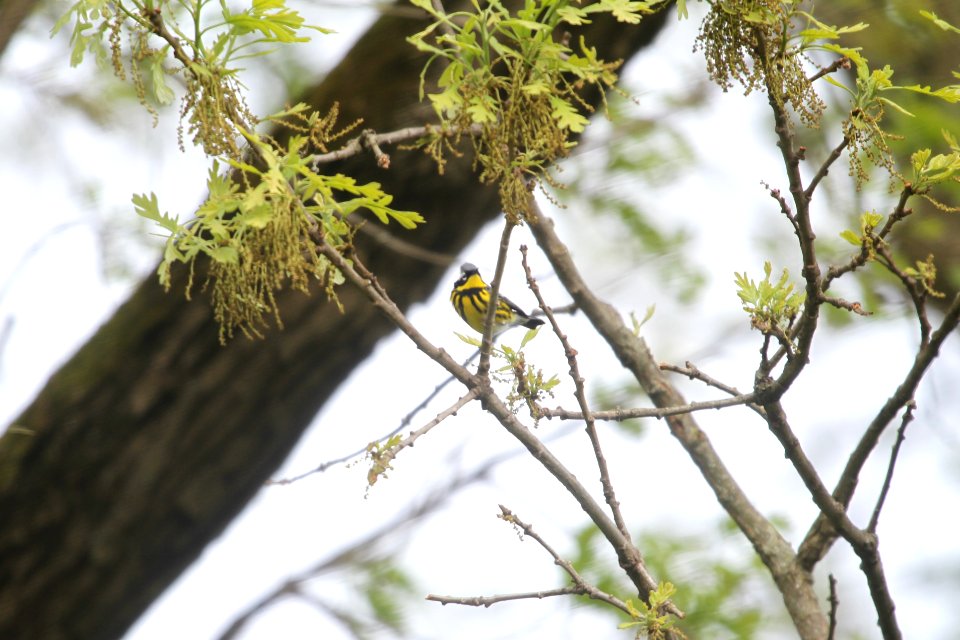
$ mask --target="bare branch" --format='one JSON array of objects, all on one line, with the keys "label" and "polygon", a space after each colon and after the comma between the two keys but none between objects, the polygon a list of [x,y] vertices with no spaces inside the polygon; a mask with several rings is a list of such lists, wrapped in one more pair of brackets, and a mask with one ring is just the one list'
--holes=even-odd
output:
[{"label": "bare branch", "polygon": [[[789,184],[789,190],[792,197],[794,214],[792,220],[803,260],[802,275],[804,279],[806,297],[800,317],[795,328],[796,349],[782,347],[780,351],[786,352],[787,362],[775,381],[762,380],[764,392],[773,400],[778,399],[796,379],[807,363],[820,312],[820,273],[809,206],[812,193],[804,189],[799,164],[804,154],[797,150],[789,119],[783,101],[778,99],[780,89],[774,85],[770,74],[763,74],[768,100],[773,115],[778,144]],[[767,61],[766,41],[762,34],[756,29],[757,50],[761,59]],[[769,376],[773,363],[761,365],[757,380]],[[786,203],[780,199],[782,208]]]},{"label": "bare branch", "polygon": [[543,547],[553,558],[555,563],[559,566],[571,577],[578,592],[595,599],[603,601],[629,614],[629,609],[625,603],[614,596],[600,590],[587,582],[576,570],[570,562],[560,557],[546,541],[534,531],[532,525],[525,523],[503,505],[499,505],[501,512],[501,518],[520,527],[525,535],[530,537]]},{"label": "bare branch", "polygon": [[[811,585],[810,576],[797,565],[792,548],[779,532],[752,504],[728,471],[706,435],[688,413],[666,417],[671,432],[688,453],[715,494],[719,502],[752,544],[775,580],[801,638],[822,640],[827,630],[827,621],[818,598]],[[561,282],[599,333],[606,341],[625,368],[631,372],[657,407],[675,407],[687,404],[682,396],[664,376],[643,339],[635,335],[612,306],[598,298],[586,284],[570,255],[569,251],[556,234],[552,223],[538,207],[531,196],[529,226],[538,244],[550,261]]]},{"label": "bare branch", "polygon": [[169,44],[173,53],[175,58],[180,62],[189,73],[193,74],[191,67],[193,60],[182,47],[180,39],[168,30],[165,23],[160,9],[156,8],[147,12],[148,19],[154,33]]},{"label": "bare branch", "polygon": [[385,227],[379,224],[366,224],[364,219],[355,213],[345,217],[359,232],[371,238],[376,242],[400,255],[409,257],[425,263],[446,267],[454,261],[455,255],[430,250],[407,241],[392,233]]},{"label": "bare branch", "polygon": [[780,189],[772,187],[764,182],[763,184],[767,189],[769,194],[779,205],[781,211],[791,224],[798,235],[801,232],[797,222],[796,217],[782,193]]},{"label": "bare branch", "polygon": [[[708,401],[694,401],[682,406],[658,408],[635,408],[591,411],[591,415],[595,420],[612,421],[621,421],[640,418],[660,418],[710,409],[714,410],[733,406],[746,405],[753,409],[762,411],[762,408],[753,405],[755,394],[751,393],[728,398]],[[540,407],[541,415],[547,419],[580,420],[584,419],[582,411],[565,410],[559,407],[552,409]]]},{"label": "bare branch", "polygon": [[821,299],[823,302],[840,309],[846,310],[861,316],[867,316],[872,315],[872,312],[864,310],[860,302],[851,302],[839,297],[833,297],[822,295]]},{"label": "bare branch", "polygon": [[895,604],[890,593],[878,551],[876,535],[868,534],[871,543],[863,548],[853,547],[861,561],[861,569],[866,577],[867,583],[878,617],[877,623],[880,628],[883,640],[902,640],[902,635],[895,616]]},{"label": "bare branch", "polygon": [[821,68],[813,75],[807,78],[807,82],[811,84],[817,80],[825,76],[833,73],[841,69],[850,69],[850,60],[846,56],[842,56],[828,65]]},{"label": "bare branch", "polygon": [[[359,290],[428,356],[442,366],[469,389],[479,390],[478,398],[486,409],[512,435],[557,479],[577,502],[607,539],[616,552],[621,565],[643,599],[648,601],[650,592],[657,588],[657,582],[650,574],[636,548],[629,537],[625,537],[581,483],[513,413],[491,389],[488,381],[478,375],[474,375],[454,361],[445,351],[436,347],[414,328],[373,276],[355,255],[349,263],[321,237],[317,238],[319,251],[337,267],[349,282]],[[680,618],[684,615],[671,604],[671,611]]]},{"label": "bare branch", "polygon": [[919,325],[921,345],[925,345],[929,339],[929,335],[932,329],[926,310],[926,302],[928,294],[927,288],[915,277],[909,274],[898,266],[889,246],[881,242],[875,248],[878,257],[877,261],[900,280],[913,302]]},{"label": "bare branch", "polygon": [[867,531],[875,534],[878,524],[880,514],[891,485],[895,466],[901,446],[905,439],[905,432],[908,425],[914,418],[913,412],[916,408],[916,401],[910,400],[902,418],[900,426],[897,431],[897,436],[894,444],[892,448],[890,459],[885,477],[878,499],[867,527]]},{"label": "bare branch", "polygon": [[[943,343],[960,324],[960,293],[951,303],[939,328],[931,334],[928,344],[919,349],[913,364],[900,385],[883,406],[865,430],[863,435],[849,458],[832,495],[844,508],[848,507],[858,484],[860,473],[870,454],[876,446],[883,432],[899,411],[914,397],[920,382],[929,366],[937,356]],[[825,516],[821,514],[812,525],[798,549],[798,559],[807,570],[811,570],[827,552],[837,536]]]},{"label": "bare branch", "polygon": [[[322,463],[313,469],[295,476],[288,478],[269,481],[265,484],[287,485],[315,474],[324,472],[331,467],[344,463],[367,453],[368,445],[349,454]],[[408,426],[416,415],[422,410],[451,382],[456,378],[449,376],[441,383],[416,406],[402,418],[398,426],[390,432],[380,437],[377,441],[384,441],[395,435]],[[461,366],[466,367],[480,353],[476,350]]]},{"label": "bare branch", "polygon": [[442,604],[455,604],[479,607],[488,607],[501,602],[526,599],[539,599],[567,595],[584,595],[576,586],[566,587],[540,591],[498,595],[494,596],[468,596],[464,597],[450,596],[445,596],[430,594],[426,596],[425,600],[438,602]]},{"label": "bare branch", "polygon": [[458,410],[479,396],[477,389],[471,389],[450,406],[439,413],[431,420],[422,427],[412,432],[395,445],[387,447],[384,451],[374,450],[373,442],[367,449],[372,459],[373,465],[368,475],[368,481],[371,485],[375,483],[377,478],[391,468],[390,464],[403,449],[413,446],[417,440],[438,425],[447,418],[456,414]]},{"label": "bare branch", "polygon": [[546,303],[533,276],[528,263],[527,245],[522,245],[520,249],[522,256],[522,263],[529,287],[536,297],[539,306],[544,312],[555,334],[561,342],[569,367],[569,374],[575,386],[575,394],[585,425],[586,431],[591,443],[598,466],[603,493],[618,528],[625,538],[629,539],[631,535],[623,517],[610,476],[608,466],[600,442],[595,422],[587,401],[583,377],[580,372],[577,357],[578,352],[571,345],[566,335],[561,329],[550,308]]},{"label": "bare branch", "polygon": [[815,175],[811,178],[810,182],[804,192],[805,197],[809,201],[820,183],[827,175],[830,167],[834,164],[849,144],[849,139],[845,136],[841,141],[831,152],[821,165]]},{"label": "bare branch", "polygon": [[[339,149],[324,153],[315,154],[308,159],[314,167],[342,160],[359,154],[368,149],[373,152],[381,168],[389,168],[389,157],[380,150],[380,146],[398,144],[431,136],[443,136],[449,138],[454,138],[461,134],[476,135],[481,131],[479,127],[474,126],[464,129],[453,127],[441,129],[433,125],[426,125],[399,129],[394,131],[378,134],[369,129],[365,130],[359,135],[350,139]],[[386,156],[386,166],[384,166],[382,156]],[[378,158],[377,153],[382,154]]]},{"label": "bare branch", "polygon": [[842,505],[829,494],[789,426],[779,401],[765,406],[768,414],[768,422],[772,431],[784,447],[785,452],[810,492],[815,503],[833,526],[849,543],[861,561],[861,569],[865,575],[878,617],[878,623],[885,640],[899,640],[902,636],[896,619],[895,608],[884,574],[879,554],[877,536],[872,532],[861,530],[850,521]]},{"label": "bare branch", "polygon": [[511,233],[516,223],[509,216],[505,216],[495,271],[493,278],[489,284],[489,297],[481,343],[480,356],[477,372],[479,378],[486,378],[489,370],[491,349],[492,351],[494,321],[499,300],[499,288],[505,268]]},{"label": "bare branch", "polygon": [[[724,391],[732,396],[731,400],[739,400],[734,404],[745,404],[762,417],[766,417],[762,407],[755,403],[756,394],[752,392],[744,394],[734,387],[715,379],[702,371],[689,361],[685,361],[684,368],[667,363],[660,363],[660,369],[680,374],[692,379],[698,380],[709,386]],[[701,402],[693,402],[686,405],[699,408],[702,404],[704,408],[722,408],[718,406],[707,406],[719,401]]]},{"label": "bare branch", "polygon": [[830,520],[831,524],[847,539],[853,544],[863,546],[868,542],[864,533],[848,518],[844,506],[835,500],[827,489],[812,463],[806,455],[790,426],[782,406],[778,401],[765,405],[769,428],[783,446],[785,457],[791,462],[810,493],[815,503]]},{"label": "bare branch", "polygon": [[828,602],[830,606],[829,611],[829,630],[827,640],[834,640],[837,626],[837,614],[839,603],[837,592],[837,581],[833,574],[828,574],[829,592]]},{"label": "bare branch", "polygon": [[[560,557],[558,553],[538,534],[534,531],[533,526],[522,521],[510,510],[500,504],[501,514],[497,517],[520,528],[524,536],[532,538],[550,554],[556,564],[562,568],[570,577],[574,584],[565,588],[522,594],[514,594],[507,596],[497,596],[486,598],[459,598],[453,599],[443,596],[428,596],[427,599],[446,603],[467,604],[473,606],[487,606],[504,600],[559,595],[585,595],[593,599],[605,602],[630,615],[630,611],[626,603],[588,583],[576,570],[570,562]],[[540,596],[535,594],[545,594]]]}]

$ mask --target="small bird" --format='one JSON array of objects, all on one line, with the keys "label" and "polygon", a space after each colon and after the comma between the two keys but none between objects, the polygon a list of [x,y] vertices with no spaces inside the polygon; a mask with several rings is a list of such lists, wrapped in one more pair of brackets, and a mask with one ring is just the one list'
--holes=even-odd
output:
[{"label": "small bird", "polygon": [[[450,297],[454,309],[467,324],[476,331],[482,333],[490,297],[490,287],[481,277],[477,267],[471,263],[462,263],[460,276],[454,284]],[[513,326],[522,326],[533,329],[543,324],[542,320],[531,317],[503,295],[498,295],[498,303],[494,318],[493,334],[495,335]]]}]

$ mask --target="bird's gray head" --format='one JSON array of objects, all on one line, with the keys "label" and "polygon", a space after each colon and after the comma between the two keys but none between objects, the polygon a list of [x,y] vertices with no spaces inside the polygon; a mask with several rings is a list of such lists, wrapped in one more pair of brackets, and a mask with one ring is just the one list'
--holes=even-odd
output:
[{"label": "bird's gray head", "polygon": [[461,265],[460,270],[461,268],[461,274],[465,274],[464,275],[478,272],[478,268],[474,264],[466,262]]}]

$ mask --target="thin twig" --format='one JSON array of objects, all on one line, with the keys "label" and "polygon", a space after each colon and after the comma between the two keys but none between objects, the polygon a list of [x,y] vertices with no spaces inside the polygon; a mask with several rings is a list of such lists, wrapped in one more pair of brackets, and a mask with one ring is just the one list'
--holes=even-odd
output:
[{"label": "thin twig", "polygon": [[[725,392],[732,396],[731,400],[738,400],[732,404],[744,404],[764,418],[766,413],[763,408],[755,402],[756,394],[752,392],[744,394],[735,387],[726,384],[712,377],[705,373],[689,361],[685,361],[684,368],[667,363],[660,363],[660,369],[683,375],[691,379],[698,380],[709,386]],[[693,410],[717,408],[734,405],[713,405],[722,401],[710,401],[708,402],[692,402],[685,406],[696,408]],[[672,408],[664,408],[668,410]]]},{"label": "thin twig", "polygon": [[550,597],[569,595],[585,595],[576,585],[567,587],[531,592],[516,593],[491,596],[449,596],[429,594],[424,598],[429,601],[439,602],[444,605],[451,604],[479,607],[489,607],[498,603],[517,600],[530,599],[542,599]]},{"label": "thin twig", "polygon": [[[733,406],[745,405],[751,408],[762,412],[762,408],[754,406],[755,394],[751,392],[728,398],[709,401],[694,401],[682,406],[673,407],[653,408],[649,407],[605,410],[594,410],[590,413],[595,420],[612,421],[621,421],[640,418],[661,418],[711,409],[715,410]],[[552,409],[540,407],[541,416],[548,419],[575,420],[582,420],[584,414],[580,411],[567,410],[560,407]]]},{"label": "thin twig", "polygon": [[850,140],[845,136],[837,146],[832,150],[811,179],[804,193],[807,200],[812,199],[814,192],[821,182],[827,175],[831,166],[836,162],[849,144]]},{"label": "thin twig", "polygon": [[779,401],[766,404],[769,426],[783,446],[786,456],[793,464],[795,469],[809,491],[814,502],[833,527],[850,545],[861,561],[861,569],[865,575],[878,617],[878,623],[884,640],[899,640],[903,637],[896,618],[895,607],[884,573],[878,549],[878,541],[875,533],[859,529],[848,517],[844,507],[827,490],[812,464],[806,456],[789,426],[781,405]]},{"label": "thin twig", "polygon": [[830,64],[820,68],[817,72],[808,78],[807,77],[807,82],[811,84],[822,77],[833,73],[841,69],[850,69],[850,60],[846,56],[842,56]]},{"label": "thin twig", "polygon": [[[671,433],[681,444],[695,463],[722,506],[753,545],[783,594],[784,602],[802,638],[824,638],[828,622],[822,612],[818,596],[811,586],[809,575],[796,565],[794,551],[772,523],[755,508],[725,466],[704,432],[689,414],[666,416]],[[530,209],[533,214],[527,222],[539,246],[549,260],[560,281],[597,331],[606,341],[625,368],[633,374],[656,407],[674,407],[688,404],[680,393],[663,374],[643,339],[626,326],[620,313],[610,305],[597,297],[583,279],[566,246],[557,236],[552,222],[539,208],[531,196]],[[621,555],[621,566],[629,567]]]},{"label": "thin twig", "polygon": [[[957,294],[947,310],[939,328],[931,334],[929,342],[918,350],[913,364],[896,390],[887,400],[865,430],[842,472],[832,495],[844,508],[848,507],[856,489],[862,469],[885,429],[904,406],[914,397],[920,382],[929,366],[937,356],[943,343],[960,324],[960,294]],[[825,515],[821,514],[811,526],[798,549],[798,560],[807,570],[811,570],[827,552],[836,538]]]},{"label": "thin twig", "polygon": [[454,255],[432,251],[424,248],[402,239],[389,231],[384,226],[377,224],[357,224],[363,221],[361,217],[352,214],[347,218],[358,232],[371,238],[382,246],[400,255],[421,261],[425,263],[445,267],[451,264],[455,258]]},{"label": "thin twig", "polygon": [[366,150],[377,149],[381,146],[397,144],[430,136],[442,136],[450,138],[454,138],[461,134],[476,135],[480,132],[480,127],[472,126],[464,129],[454,126],[441,129],[434,125],[424,125],[405,128],[378,134],[371,130],[366,130],[359,135],[350,139],[339,149],[310,156],[307,159],[314,167],[342,160],[362,153]]},{"label": "thin twig", "polygon": [[836,308],[846,310],[861,316],[870,316],[873,312],[864,310],[861,303],[856,301],[851,302],[839,297],[833,297],[825,295],[821,295],[821,301]]},{"label": "thin twig", "polygon": [[917,278],[898,266],[890,248],[887,244],[882,242],[877,244],[875,249],[878,256],[878,262],[899,279],[910,296],[913,303],[919,325],[921,346],[928,342],[932,327],[927,314],[926,305],[928,290]]},{"label": "thin twig", "polygon": [[[868,243],[868,239],[864,239],[860,251],[845,264],[829,267],[823,278],[821,289],[824,293],[828,291],[833,281],[846,273],[854,271],[865,265],[872,255],[872,248]],[[911,187],[907,185],[901,191],[898,202],[882,227],[874,237],[882,242],[890,233],[896,224],[911,214],[912,210],[906,207],[909,199],[914,193]]]},{"label": "thin twig", "polygon": [[[796,379],[809,361],[808,356],[818,323],[820,310],[820,270],[817,258],[814,233],[809,206],[812,195],[805,190],[799,165],[803,154],[798,152],[783,101],[778,99],[779,89],[773,83],[772,74],[764,74],[767,96],[774,120],[774,125],[793,203],[793,221],[803,261],[802,273],[805,283],[805,299],[796,329],[796,349],[781,347],[786,353],[787,361],[776,380],[768,380],[773,364],[762,364],[757,373],[758,385],[771,400],[778,400]],[[760,30],[756,28],[757,52],[763,63],[772,65],[768,58],[765,39]]]},{"label": "thin twig", "polygon": [[837,613],[839,604],[839,600],[837,594],[837,581],[833,574],[828,574],[829,592],[828,602],[829,604],[829,628],[827,640],[834,640],[837,624]]},{"label": "thin twig", "polygon": [[[324,472],[331,467],[342,464],[366,454],[370,450],[368,445],[349,454],[322,463],[313,469],[292,477],[275,480],[269,480],[264,484],[271,485],[288,485],[315,474]],[[415,407],[402,418],[398,426],[388,433],[378,438],[376,442],[383,442],[395,435],[411,424],[414,417],[421,411],[451,382],[455,380],[452,375],[439,384]],[[466,367],[480,354],[478,349],[467,360],[463,362],[461,366]]]},{"label": "thin twig", "polygon": [[[355,255],[350,262],[324,241],[321,235],[318,241],[318,250],[378,309],[383,313],[425,354],[448,371],[469,389],[478,389],[480,401],[485,409],[501,423],[570,494],[587,514],[615,550],[621,565],[641,596],[647,600],[651,591],[657,589],[657,582],[649,572],[633,542],[621,533],[614,522],[580,482],[526,426],[521,423],[513,413],[492,390],[487,380],[471,373],[455,361],[444,351],[436,347],[411,324],[375,278]],[[668,609],[679,617],[683,617],[682,612],[671,604]]]},{"label": "thin twig", "polygon": [[376,481],[377,477],[390,469],[390,464],[403,449],[414,446],[416,441],[449,417],[454,415],[464,406],[478,397],[479,393],[476,389],[471,389],[454,403],[439,413],[422,427],[412,432],[396,444],[383,451],[375,452],[371,450],[373,468],[368,476],[368,480],[371,485]]},{"label": "thin twig", "polygon": [[495,272],[493,278],[489,284],[489,298],[485,317],[480,350],[480,359],[476,375],[481,378],[486,378],[489,371],[491,353],[494,337],[493,333],[497,308],[499,301],[499,288],[505,268],[511,233],[515,224],[508,216],[504,216],[504,226],[501,236]]},{"label": "thin twig", "polygon": [[575,386],[574,394],[579,406],[587,434],[592,446],[599,470],[603,494],[616,524],[623,536],[627,538],[631,537],[622,514],[611,479],[606,459],[603,453],[595,423],[586,396],[584,379],[580,372],[577,357],[577,353],[560,327],[550,308],[546,303],[533,276],[528,263],[528,251],[526,245],[522,245],[520,249],[522,256],[522,263],[529,287],[535,296],[554,332],[560,341],[569,366],[569,374]]},{"label": "thin twig", "polygon": [[521,520],[505,506],[499,505],[501,512],[498,517],[520,528],[524,536],[532,538],[551,555],[555,564],[561,567],[570,577],[574,584],[566,587],[540,591],[481,597],[482,596],[462,597],[428,595],[426,599],[444,604],[456,604],[487,607],[500,602],[522,599],[538,599],[563,595],[585,595],[593,599],[605,602],[630,615],[630,609],[625,603],[616,597],[603,591],[587,582],[576,570],[570,562],[564,559],[528,524]]},{"label": "thin twig", "polygon": [[891,486],[894,470],[901,446],[905,439],[905,432],[908,425],[914,418],[913,414],[917,404],[914,400],[910,400],[907,404],[900,426],[897,431],[897,436],[891,451],[890,459],[885,477],[878,499],[867,527],[867,532],[876,533],[880,514]]},{"label": "thin twig", "polygon": [[796,217],[782,193],[780,189],[771,186],[764,182],[762,182],[763,185],[767,190],[769,194],[779,205],[781,211],[791,224],[798,235],[801,232],[797,222]]}]

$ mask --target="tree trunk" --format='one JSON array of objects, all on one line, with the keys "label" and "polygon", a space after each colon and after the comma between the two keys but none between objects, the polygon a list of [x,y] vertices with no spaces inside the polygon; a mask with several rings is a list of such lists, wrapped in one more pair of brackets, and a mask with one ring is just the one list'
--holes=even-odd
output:
[{"label": "tree trunk", "polygon": [[[165,295],[151,275],[68,363],[58,371],[0,442],[0,638],[102,639],[119,637],[240,511],[290,451],[325,401],[392,327],[350,287],[340,288],[343,315],[319,291],[310,296],[285,291],[278,296],[285,329],[271,332],[262,342],[239,338],[221,347],[205,296],[188,303],[182,296],[184,273],[178,273],[172,292]],[[429,113],[416,100],[422,60],[403,39],[424,25],[407,17],[383,16],[306,99],[321,110],[340,100],[344,122],[362,115],[365,125],[382,131],[429,121]],[[495,190],[477,185],[468,160],[452,161],[441,178],[430,158],[416,152],[395,152],[391,170],[378,170],[369,156],[335,168],[364,180],[378,180],[394,195],[396,207],[421,211],[428,222],[414,232],[397,231],[409,242],[453,257],[499,209]],[[422,262],[368,240],[357,249],[403,309],[427,297],[436,287],[446,267]],[[639,29],[597,19],[588,38],[605,58],[627,57],[652,40],[667,16],[648,18]]]}]

